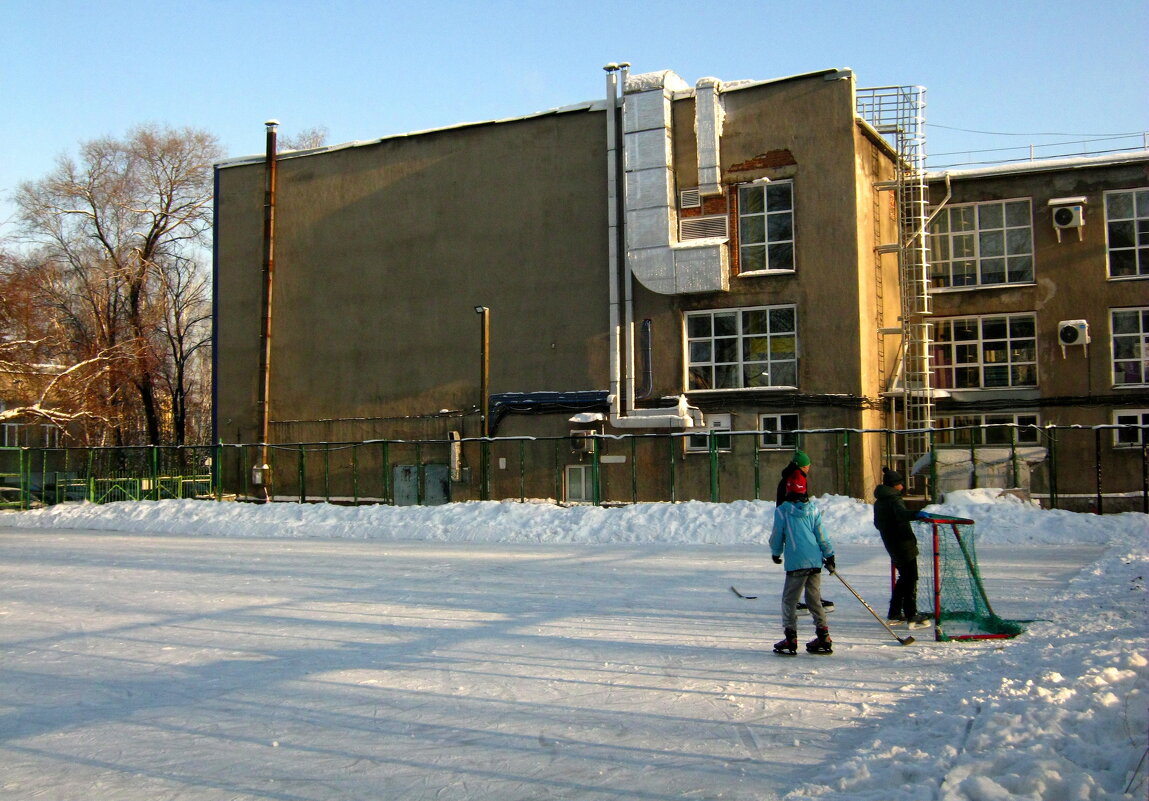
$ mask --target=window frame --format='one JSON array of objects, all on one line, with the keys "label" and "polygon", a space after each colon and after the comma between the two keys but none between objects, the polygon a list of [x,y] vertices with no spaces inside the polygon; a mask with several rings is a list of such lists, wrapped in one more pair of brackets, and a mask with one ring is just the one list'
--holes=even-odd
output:
[{"label": "window frame", "polygon": [[[992,391],[1034,389],[1039,386],[1038,363],[1038,344],[1036,332],[1036,314],[1032,312],[947,317],[935,320],[931,347],[932,383],[935,388],[953,391]],[[966,326],[972,322],[977,323],[977,336],[960,338],[955,334],[951,339],[943,340],[940,335],[947,325],[954,332],[959,324]],[[986,383],[987,370],[1003,368],[1008,379],[1007,383]],[[1006,337],[986,336],[986,325],[1004,320]],[[974,385],[958,383],[959,372],[977,369],[979,382]],[[994,350],[987,350],[987,343],[997,344],[996,350],[1004,350],[1006,360],[1000,361],[985,358]],[[1032,381],[1014,380],[1015,372],[1024,369],[1032,375]],[[1022,344],[1028,344],[1031,358],[1014,357]],[[1028,323],[1029,335],[1013,334],[1015,321],[1019,326]],[[969,348],[976,348],[977,360],[968,359]],[[949,360],[941,359],[943,347],[950,352]]]},{"label": "window frame", "polygon": [[[800,436],[794,432],[800,429],[800,415],[796,412],[759,412],[758,417],[758,449],[765,451],[785,451],[792,450],[800,445]],[[792,418],[793,426],[786,428],[784,418]],[[770,425],[766,423],[770,418]]]},{"label": "window frame", "polygon": [[[738,272],[740,276],[756,276],[794,274],[797,270],[796,231],[796,204],[793,178],[765,181],[756,181],[736,186],[737,212],[736,219],[738,243]],[[776,194],[783,188],[788,190],[787,207],[771,209],[769,194]],[[761,211],[746,211],[749,205],[745,198],[750,192],[759,192],[762,198]],[[771,252],[773,247],[780,254],[788,250],[788,263],[779,262],[779,266],[772,266]],[[747,231],[757,227],[757,220],[761,220],[761,239],[748,242]],[[788,236],[771,237],[771,221],[775,223],[775,233],[779,233],[776,225],[788,226]],[[762,249],[761,260],[747,258],[747,249]]]},{"label": "window frame", "polygon": [[[1031,285],[1035,283],[1035,251],[1032,197],[1018,197],[996,200],[945,205],[931,223],[928,230],[930,279],[934,291],[942,291]],[[1010,253],[1010,231],[1027,231],[1028,249]],[[1011,280],[1011,261],[1028,258],[1028,273],[1026,277]],[[1025,224],[1010,224],[1009,205],[1026,204]],[[955,263],[969,264],[972,268],[972,280],[962,283],[955,283]],[[957,237],[969,237],[973,252],[955,258],[954,242]],[[987,263],[999,258],[1001,262],[1001,280],[984,280]],[[989,236],[1001,233],[1001,253],[983,254]],[[1000,208],[1001,225],[996,227],[987,218],[983,226],[983,214],[988,215],[994,207]],[[965,227],[955,231],[955,214],[969,214],[971,227]],[[940,284],[940,265],[945,265],[945,284]],[[971,276],[967,270],[959,275]],[[940,230],[944,220],[945,229]]]},{"label": "window frame", "polygon": [[[1126,409],[1124,410],[1113,410],[1112,417],[1113,425],[1127,425],[1142,426],[1136,431],[1137,439],[1129,440],[1122,440],[1123,430],[1113,429],[1113,448],[1118,450],[1139,449],[1146,443],[1143,437],[1145,433],[1145,428],[1149,428],[1149,409]],[[1122,422],[1121,417],[1135,418],[1130,422]]]},{"label": "window frame", "polygon": [[[1149,385],[1149,305],[1139,307],[1111,308],[1109,321],[1110,325],[1110,362],[1113,388],[1143,387]],[[1119,382],[1118,378],[1121,373],[1118,368],[1119,363],[1139,363],[1140,381]],[[1139,330],[1135,332],[1118,332],[1117,318],[1118,314],[1135,314],[1138,320]],[[1119,358],[1119,341],[1127,338],[1136,340],[1135,350],[1140,351],[1138,355]]]},{"label": "window frame", "polygon": [[[1132,280],[1149,278],[1149,187],[1138,187],[1133,189],[1110,190],[1103,193],[1103,204],[1105,219],[1105,240],[1107,276],[1109,280]],[[1134,272],[1130,274],[1114,275],[1114,253],[1132,252]],[[1131,244],[1117,246],[1113,244],[1114,223],[1128,223],[1132,225]],[[1131,216],[1113,216],[1113,204],[1119,196],[1129,196],[1131,200]]]},{"label": "window frame", "polygon": [[[564,492],[567,504],[590,504],[594,502],[594,473],[592,465],[584,464],[569,464],[565,466],[564,477]],[[579,474],[578,486],[583,494],[589,493],[588,497],[572,497],[572,479],[575,473]]]},{"label": "window frame", "polygon": [[[1013,444],[1022,447],[1037,446],[1041,444],[1041,416],[1035,412],[955,412],[951,414],[939,415],[935,421],[935,441],[939,448],[959,449],[972,447],[970,442],[960,439],[969,431],[978,431],[978,439],[971,444],[976,448],[1004,447]],[[1016,443],[991,441],[985,437],[986,429],[997,426],[1013,427],[1017,434]],[[948,431],[943,429],[966,427],[964,426],[976,426],[965,431]],[[1021,418],[1032,418],[1032,422],[1022,420]]]},{"label": "window frame", "polygon": [[[730,433],[733,429],[733,413],[704,413],[703,417],[705,428],[705,433],[693,433],[685,437],[685,448],[687,453],[710,453],[710,441],[712,437],[717,440],[716,451],[722,453],[733,452],[733,438]],[[728,432],[723,434],[718,432]]]},{"label": "window frame", "polygon": [[[797,304],[779,304],[770,306],[736,307],[690,311],[683,314],[684,363],[685,367],[684,384],[687,392],[732,392],[754,390],[794,389],[798,387],[800,352],[798,309]],[[791,328],[772,329],[777,315],[790,315]],[[755,377],[767,376],[767,384],[747,383],[748,370],[758,369]],[[773,383],[776,371],[783,373],[778,383]],[[733,316],[733,329],[725,318]],[[762,358],[747,358],[748,353]],[[765,346],[765,355],[760,351]]]}]

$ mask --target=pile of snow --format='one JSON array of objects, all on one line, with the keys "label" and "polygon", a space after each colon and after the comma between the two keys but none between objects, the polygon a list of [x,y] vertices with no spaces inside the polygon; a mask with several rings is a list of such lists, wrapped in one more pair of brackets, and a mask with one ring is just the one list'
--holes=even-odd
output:
[{"label": "pile of snow", "polygon": [[[929,693],[912,692],[876,729],[860,726],[837,732],[835,744],[839,757],[814,775],[811,784],[791,791],[788,799],[851,799],[855,801],[1004,801],[1011,799],[1099,800],[1145,798],[1149,629],[1146,625],[1146,572],[1149,568],[1149,516],[1134,513],[1100,516],[1047,510],[991,489],[953,494],[930,511],[976,520],[979,543],[1026,546],[1066,544],[1107,546],[1101,559],[1083,570],[1050,605],[1048,619],[1031,623],[1025,636],[995,644],[953,645],[943,654],[920,649],[920,685],[930,685]],[[74,528],[224,537],[340,538],[498,543],[764,545],[769,537],[773,502],[642,504],[618,508],[562,507],[549,503],[486,502],[422,508],[164,501],[98,505],[64,505],[19,514],[6,521],[25,527]],[[816,499],[835,544],[877,544],[870,506],[851,498],[824,496]]]},{"label": "pile of snow", "polygon": [[[561,506],[548,502],[468,502],[435,507],[345,506],[288,503],[261,505],[180,500],[105,504],[64,504],[24,513],[20,525],[215,536],[318,538],[533,544],[673,543],[726,545],[767,544],[775,506],[773,501],[739,501],[722,504],[698,502],[637,504],[619,507]],[[1097,516],[1055,510],[1043,511],[1036,505],[994,489],[950,493],[945,504],[927,507],[929,511],[976,520],[979,542],[989,544],[1104,544],[1145,541],[1147,517],[1140,514]],[[814,498],[833,543],[878,543],[870,505],[849,497],[829,495]]]}]

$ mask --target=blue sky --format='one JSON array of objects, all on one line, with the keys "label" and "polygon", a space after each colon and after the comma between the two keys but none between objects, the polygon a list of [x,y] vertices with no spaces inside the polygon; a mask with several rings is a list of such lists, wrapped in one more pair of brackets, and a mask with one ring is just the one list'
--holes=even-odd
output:
[{"label": "blue sky", "polygon": [[633,73],[671,69],[691,83],[707,75],[725,80],[774,78],[828,68],[851,67],[860,86],[917,84],[927,87],[927,148],[933,166],[962,161],[969,152],[1149,130],[1149,0],[966,0],[962,2],[837,2],[580,0],[573,2],[422,0],[417,2],[257,0],[3,0],[0,4],[0,103],[0,234],[12,234],[10,195],[20,182],[44,177],[60,154],[74,154],[79,142],[105,135],[122,136],[134,125],[148,122],[205,129],[217,135],[229,157],[261,153],[265,120],[277,117],[286,136],[316,126],[327,127],[329,144],[534,112],[604,96],[604,63],[629,60]]}]

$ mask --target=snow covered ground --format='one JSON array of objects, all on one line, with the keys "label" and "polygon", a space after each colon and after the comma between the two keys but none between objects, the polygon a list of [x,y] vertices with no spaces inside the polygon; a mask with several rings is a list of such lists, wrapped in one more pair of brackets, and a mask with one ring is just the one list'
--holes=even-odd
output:
[{"label": "snow covered ground", "polygon": [[[1047,510],[985,491],[955,495],[940,510],[977,520],[980,564],[996,611],[1004,617],[1035,619],[1017,640],[936,644],[924,628],[903,648],[832,577],[824,577],[825,594],[836,601],[833,656],[774,657],[782,573],[766,555],[772,502],[653,504],[610,509],[496,502],[420,508],[218,504],[199,501],[66,506],[0,516],[0,799],[498,799],[898,799],[1091,801],[1146,798],[1148,517],[1137,513],[1099,517]],[[888,597],[888,565],[864,503],[834,496],[819,498],[844,577],[881,612]],[[737,599],[728,585],[761,594],[756,602]]]}]

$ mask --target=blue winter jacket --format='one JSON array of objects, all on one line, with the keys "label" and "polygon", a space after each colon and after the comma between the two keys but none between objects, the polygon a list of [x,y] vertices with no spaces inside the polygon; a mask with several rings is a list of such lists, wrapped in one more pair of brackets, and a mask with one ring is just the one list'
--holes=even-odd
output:
[{"label": "blue winter jacket", "polygon": [[823,530],[821,513],[813,503],[788,501],[776,507],[773,530],[769,541],[773,556],[784,556],[784,569],[788,572],[796,570],[822,567],[824,558],[834,555],[833,546]]}]

